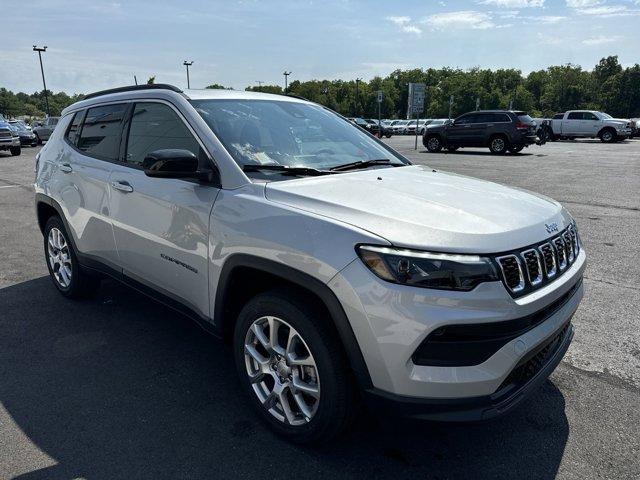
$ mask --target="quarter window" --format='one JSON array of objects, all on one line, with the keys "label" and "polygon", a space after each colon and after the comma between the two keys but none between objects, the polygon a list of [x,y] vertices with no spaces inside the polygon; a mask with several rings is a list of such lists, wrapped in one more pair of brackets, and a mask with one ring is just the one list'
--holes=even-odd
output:
[{"label": "quarter window", "polygon": [[98,158],[114,161],[118,159],[119,145],[122,119],[126,110],[126,104],[118,104],[114,105],[102,106],[88,109],[86,117],[84,121],[77,147],[80,150]]},{"label": "quarter window", "polygon": [[203,160],[203,154],[197,141],[179,116],[169,106],[159,103],[148,102],[150,103],[137,103],[132,116],[127,143],[126,162],[141,166],[144,159],[148,153],[162,149],[181,149],[190,151]]},{"label": "quarter window", "polygon": [[84,115],[84,111],[80,111],[75,113],[71,122],[68,129],[66,137],[69,143],[76,146],[77,139],[81,124],[83,115]]}]

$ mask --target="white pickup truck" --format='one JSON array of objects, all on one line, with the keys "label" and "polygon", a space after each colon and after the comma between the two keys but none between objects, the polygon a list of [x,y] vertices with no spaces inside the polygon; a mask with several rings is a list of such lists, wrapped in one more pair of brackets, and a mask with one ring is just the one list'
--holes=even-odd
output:
[{"label": "white pickup truck", "polygon": [[549,136],[550,140],[562,139],[585,138],[599,138],[603,142],[613,142],[630,137],[632,134],[631,122],[627,119],[616,119],[605,113],[596,111],[582,110],[573,110],[557,114],[551,119],[550,125],[553,133]]}]

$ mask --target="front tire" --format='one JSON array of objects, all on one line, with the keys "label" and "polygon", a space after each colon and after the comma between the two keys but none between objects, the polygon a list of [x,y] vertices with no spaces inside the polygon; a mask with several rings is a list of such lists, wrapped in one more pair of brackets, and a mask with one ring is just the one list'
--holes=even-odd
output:
[{"label": "front tire", "polygon": [[71,298],[80,298],[88,296],[95,292],[100,284],[100,279],[87,273],[80,267],[74,247],[61,219],[57,216],[51,216],[46,224],[44,231],[44,248],[45,258],[51,279],[58,290],[63,296]]},{"label": "front tire", "polygon": [[505,137],[501,135],[491,138],[489,145],[490,151],[495,154],[503,154],[507,152],[508,146],[507,141]]},{"label": "front tire", "polygon": [[600,140],[604,143],[612,143],[616,141],[616,132],[611,129],[604,129],[599,135]]},{"label": "front tire", "polygon": [[353,421],[356,411],[356,390],[349,366],[336,336],[327,323],[326,314],[313,306],[313,301],[278,290],[258,295],[248,302],[242,310],[236,323],[233,342],[236,365],[242,386],[249,396],[252,403],[271,430],[293,442],[303,444],[324,443],[342,433]]},{"label": "front tire", "polygon": [[426,139],[425,146],[426,146],[428,151],[432,153],[437,153],[441,151],[443,147],[442,141],[438,135],[431,135]]},{"label": "front tire", "polygon": [[10,152],[12,156],[19,156],[21,153],[21,147],[10,147]]}]

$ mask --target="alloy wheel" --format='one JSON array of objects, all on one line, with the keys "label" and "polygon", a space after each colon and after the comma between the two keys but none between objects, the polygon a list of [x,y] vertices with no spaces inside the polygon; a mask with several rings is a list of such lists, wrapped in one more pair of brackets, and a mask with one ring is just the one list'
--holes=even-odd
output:
[{"label": "alloy wheel", "polygon": [[440,143],[439,139],[435,137],[432,137],[428,139],[427,147],[428,145],[429,150],[436,150],[439,148],[440,144]]},{"label": "alloy wheel", "polygon": [[605,131],[602,135],[602,139],[606,142],[610,142],[612,140],[613,136],[613,134],[609,131]]},{"label": "alloy wheel", "polygon": [[68,244],[63,234],[59,229],[54,227],[49,232],[47,242],[48,259],[54,278],[60,286],[66,289],[70,286],[72,278],[72,260]]},{"label": "alloy wheel", "polygon": [[505,143],[503,139],[501,138],[495,138],[492,142],[492,149],[497,152],[501,152],[504,151],[505,147]]},{"label": "alloy wheel", "polygon": [[299,332],[284,320],[271,316],[263,316],[253,322],[245,335],[244,350],[246,372],[253,390],[265,409],[274,417],[285,424],[294,426],[303,425],[310,421],[318,410],[320,399],[320,380],[315,360],[309,348]]}]

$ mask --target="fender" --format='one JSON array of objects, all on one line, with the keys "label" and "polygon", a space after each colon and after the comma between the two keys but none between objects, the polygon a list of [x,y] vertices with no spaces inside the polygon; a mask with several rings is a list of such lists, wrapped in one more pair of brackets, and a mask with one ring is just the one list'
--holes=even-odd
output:
[{"label": "fender", "polygon": [[215,329],[223,332],[225,320],[224,307],[232,273],[237,267],[245,267],[259,270],[271,274],[298,285],[319,297],[328,311],[344,348],[359,386],[363,389],[372,388],[373,384],[360,348],[348,319],[338,299],[328,286],[319,280],[305,273],[283,264],[248,254],[233,254],[225,261],[220,276],[215,298],[214,315]]}]

